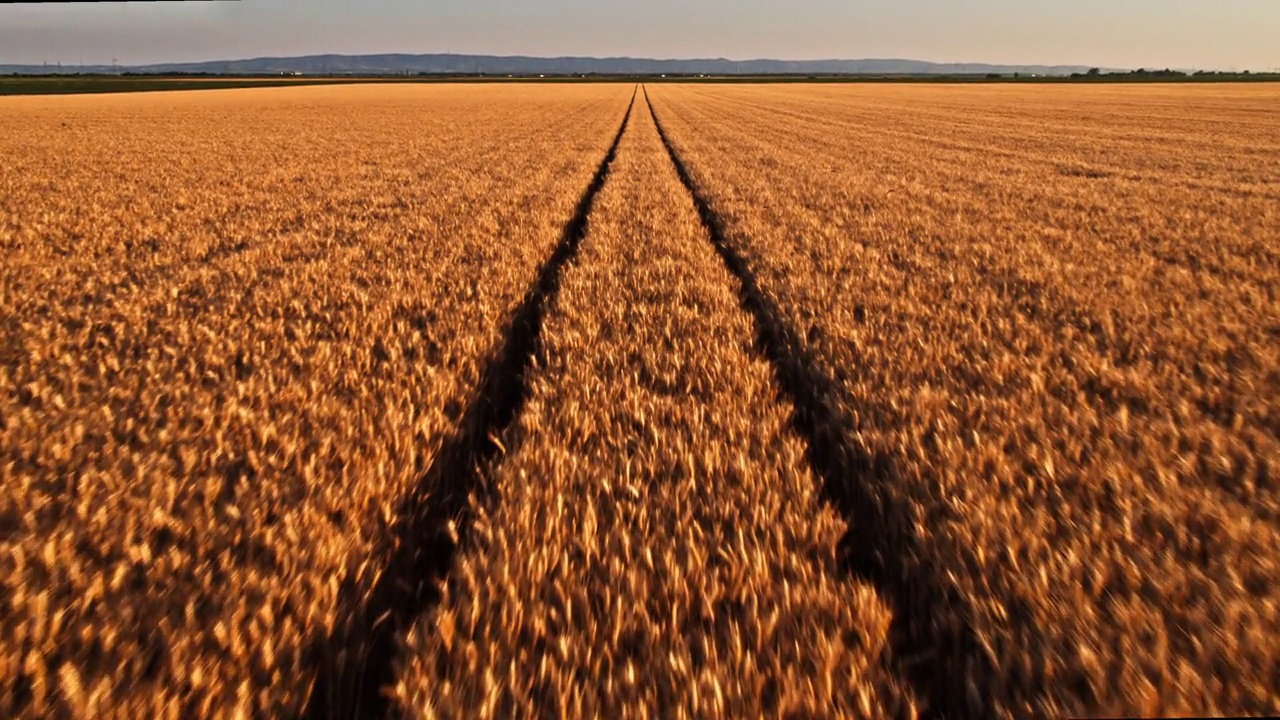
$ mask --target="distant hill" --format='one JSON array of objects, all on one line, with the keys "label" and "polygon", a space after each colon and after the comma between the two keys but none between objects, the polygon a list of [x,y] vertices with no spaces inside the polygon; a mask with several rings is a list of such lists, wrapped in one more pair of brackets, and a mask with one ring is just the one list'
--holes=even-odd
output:
[{"label": "distant hill", "polygon": [[809,75],[813,74],[906,75],[1012,74],[1068,75],[1089,70],[1086,66],[1001,65],[974,63],[939,63],[902,59],[820,60],[815,61],[699,59],[673,59],[497,56],[445,54],[417,54],[337,55],[323,55],[129,66],[91,65],[84,66],[0,65],[0,74],[92,73],[96,74],[135,73],[277,74],[286,73],[353,75],[413,74],[560,75],[583,74],[620,75]]}]

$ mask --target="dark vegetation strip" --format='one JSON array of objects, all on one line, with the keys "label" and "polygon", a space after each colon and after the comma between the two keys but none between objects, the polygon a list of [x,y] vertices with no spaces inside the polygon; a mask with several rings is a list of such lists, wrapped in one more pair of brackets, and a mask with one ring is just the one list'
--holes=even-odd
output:
[{"label": "dark vegetation strip", "polygon": [[409,83],[424,84],[447,83],[611,83],[643,81],[647,83],[751,84],[823,83],[832,84],[1082,84],[1086,85],[1109,84],[1176,83],[1184,84],[1280,82],[1280,73],[1210,73],[1181,76],[1117,74],[1097,76],[1033,76],[1029,74],[967,75],[719,75],[713,76],[668,74],[664,76],[580,74],[570,75],[452,75],[448,74],[402,75],[317,75],[313,76],[161,75],[0,75],[0,95],[88,94],[267,87],[280,87],[362,83]]},{"label": "dark vegetation strip", "polygon": [[500,449],[494,438],[501,436],[518,416],[528,396],[526,376],[533,358],[541,352],[543,319],[557,294],[563,269],[574,256],[587,231],[587,220],[595,199],[606,180],[634,106],[634,92],[617,134],[564,228],[556,250],[543,265],[481,375],[480,384],[455,433],[446,441],[406,502],[392,531],[391,545],[394,549],[375,587],[363,594],[354,576],[347,579],[342,590],[342,606],[352,614],[319,649],[319,672],[304,715],[309,718],[358,718],[386,716],[389,708],[385,689],[393,683],[398,634],[407,630],[415,619],[439,604],[441,584],[470,525],[470,496],[478,492],[482,501],[492,501],[481,469]]},{"label": "dark vegetation strip", "polygon": [[[330,81],[322,79],[302,80],[281,79],[269,80],[258,80],[251,78],[224,78],[200,80],[167,79],[163,78],[117,79],[88,78],[54,79],[38,78],[30,79],[19,76],[18,78],[0,78],[0,96],[94,94],[194,90],[311,86],[315,85],[344,84],[344,81]],[[360,82],[359,79],[345,82]]]},{"label": "dark vegetation strip", "polygon": [[842,407],[851,407],[840,386],[813,356],[770,295],[763,291],[747,261],[729,241],[723,223],[698,189],[659,121],[645,90],[645,100],[678,175],[689,192],[714,245],[730,272],[740,281],[740,303],[754,317],[757,350],[771,362],[779,386],[794,408],[793,427],[807,445],[806,455],[814,471],[822,478],[822,497],[842,514],[848,527],[839,547],[843,569],[873,584],[890,602],[895,611],[886,660],[889,670],[910,684],[928,716],[952,718],[981,718],[990,712],[970,678],[995,679],[994,668],[967,619],[969,615],[966,604],[946,577],[946,569],[924,553],[915,531],[916,523],[911,507],[888,487],[895,475],[891,457],[869,451],[852,437],[856,424]]}]

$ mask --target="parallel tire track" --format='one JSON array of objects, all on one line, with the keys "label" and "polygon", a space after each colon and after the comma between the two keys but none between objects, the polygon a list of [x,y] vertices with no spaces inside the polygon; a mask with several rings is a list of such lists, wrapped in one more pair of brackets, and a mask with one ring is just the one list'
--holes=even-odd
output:
[{"label": "parallel tire track", "polygon": [[924,555],[915,531],[916,523],[912,508],[882,488],[893,475],[892,461],[887,456],[873,455],[851,436],[856,424],[840,409],[843,390],[811,353],[771,296],[762,290],[745,257],[729,242],[723,223],[697,187],[658,118],[645,89],[645,100],[675,169],[690,195],[719,255],[740,284],[740,302],[755,320],[757,348],[772,364],[780,388],[794,406],[794,429],[806,441],[808,462],[823,481],[822,495],[842,513],[849,527],[840,548],[846,569],[878,587],[895,609],[887,661],[898,676],[909,683],[929,715],[950,718],[980,718],[986,714],[980,692],[969,679],[995,676],[992,661],[968,621],[969,608],[946,577],[946,570]]},{"label": "parallel tire track", "polygon": [[417,617],[440,602],[440,584],[450,569],[456,550],[470,523],[470,499],[473,492],[488,494],[481,469],[501,448],[493,439],[500,436],[519,414],[528,395],[526,376],[532,360],[541,351],[543,318],[558,292],[561,275],[586,235],[588,218],[596,197],[605,183],[633,109],[635,91],[614,139],[563,230],[556,249],[540,269],[481,376],[478,391],[464,413],[455,433],[446,441],[405,503],[391,532],[391,554],[380,577],[368,594],[362,593],[354,577],[347,578],[342,589],[342,605],[352,613],[317,650],[319,671],[304,715],[311,719],[383,717],[390,706],[383,690],[393,682],[397,637]]}]

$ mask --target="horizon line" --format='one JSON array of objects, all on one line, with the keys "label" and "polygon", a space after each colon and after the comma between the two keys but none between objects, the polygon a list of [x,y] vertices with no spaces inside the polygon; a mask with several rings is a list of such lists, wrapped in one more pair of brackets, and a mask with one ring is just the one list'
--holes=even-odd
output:
[{"label": "horizon line", "polygon": [[[796,63],[849,62],[913,62],[944,66],[951,65],[1030,66],[1053,68],[1099,67],[1103,69],[1137,69],[1133,68],[1113,68],[1089,63],[1019,62],[1004,62],[969,60],[932,60],[902,56],[822,57],[805,58],[758,56],[742,58],[718,56],[663,57],[639,55],[606,55],[572,54],[543,55],[535,54],[504,54],[445,51],[424,52],[378,51],[374,52],[312,52],[297,54],[267,54],[233,57],[215,57],[198,60],[171,60],[125,63],[44,61],[38,62],[14,62],[0,60],[0,66],[41,66],[53,64],[74,67],[101,66],[128,67],[143,67],[159,65],[190,65],[257,61],[262,60],[288,60],[325,57],[356,58],[377,56],[432,57],[477,57],[501,59],[635,61],[678,62],[773,62]],[[1157,68],[1156,64],[1143,67]]]}]

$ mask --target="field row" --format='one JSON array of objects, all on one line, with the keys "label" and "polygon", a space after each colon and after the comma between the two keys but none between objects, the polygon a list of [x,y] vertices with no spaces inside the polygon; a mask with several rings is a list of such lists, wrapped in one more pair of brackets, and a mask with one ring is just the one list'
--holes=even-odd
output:
[{"label": "field row", "polygon": [[408,636],[396,696],[405,711],[431,716],[513,717],[528,714],[639,717],[658,707],[669,717],[748,716],[766,713],[881,715],[891,706],[909,707],[910,697],[877,662],[891,617],[870,587],[841,578],[834,567],[839,520],[820,504],[801,443],[788,429],[788,408],[777,402],[769,365],[751,351],[751,318],[738,306],[733,279],[716,256],[641,99],[592,214],[584,244],[565,276],[545,328],[543,358],[530,378],[530,403],[502,444],[510,451],[492,470],[496,502],[480,511],[440,608]]},{"label": "field row", "polygon": [[[1010,105],[1010,91],[890,90],[872,99],[831,91],[687,88],[654,94],[671,137],[735,243],[816,356],[838,378],[848,437],[872,469],[848,483],[871,483],[895,535],[920,538],[915,553],[900,539],[887,571],[916,589],[946,585],[906,612],[922,646],[950,649],[935,670],[943,677],[970,675],[995,710],[1016,716],[1234,711],[1275,707],[1277,603],[1280,545],[1274,473],[1280,458],[1280,348],[1273,339],[1280,324],[1276,161],[1280,132],[1258,123],[1258,109],[1276,103],[1266,92],[1183,94],[1173,90],[1064,91]],[[1203,105],[1175,120],[1163,104],[1185,111],[1198,98]]]},{"label": "field row", "polygon": [[360,597],[377,582],[398,510],[460,417],[509,316],[550,252],[619,121],[628,88],[566,89],[551,99],[536,91],[453,88],[429,95],[407,88],[242,91],[114,99],[62,98],[3,115],[8,143],[0,206],[0,359],[0,591],[6,606],[0,617],[0,715],[45,715],[54,707],[148,716],[230,715],[236,709],[286,716],[300,711],[331,637],[344,621],[343,597]]}]

